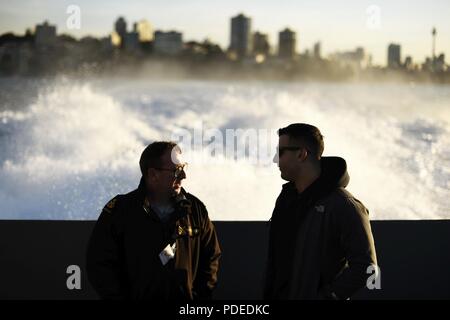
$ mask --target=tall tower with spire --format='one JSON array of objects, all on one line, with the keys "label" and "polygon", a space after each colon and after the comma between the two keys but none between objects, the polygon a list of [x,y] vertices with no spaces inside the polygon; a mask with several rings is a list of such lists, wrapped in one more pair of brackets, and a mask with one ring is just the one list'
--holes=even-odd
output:
[{"label": "tall tower with spire", "polygon": [[436,56],[435,53],[436,36],[436,29],[437,28],[433,27],[432,32],[432,58],[434,62]]}]

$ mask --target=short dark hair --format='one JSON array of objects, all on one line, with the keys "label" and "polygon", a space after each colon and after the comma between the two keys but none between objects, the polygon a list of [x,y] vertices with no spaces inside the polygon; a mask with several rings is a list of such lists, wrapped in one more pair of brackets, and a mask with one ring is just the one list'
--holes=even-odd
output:
[{"label": "short dark hair", "polygon": [[175,142],[169,141],[157,141],[148,145],[144,150],[141,155],[139,163],[142,175],[145,176],[149,168],[156,168],[161,166],[161,159],[167,150],[171,151],[174,147],[179,149],[181,153],[181,150]]},{"label": "short dark hair", "polygon": [[314,159],[319,160],[321,157],[324,150],[324,143],[323,136],[318,128],[312,125],[307,124],[303,123],[295,123],[283,128],[278,130],[278,135],[288,135],[290,140],[292,139],[297,142],[301,144],[302,147],[306,147],[313,155]]}]

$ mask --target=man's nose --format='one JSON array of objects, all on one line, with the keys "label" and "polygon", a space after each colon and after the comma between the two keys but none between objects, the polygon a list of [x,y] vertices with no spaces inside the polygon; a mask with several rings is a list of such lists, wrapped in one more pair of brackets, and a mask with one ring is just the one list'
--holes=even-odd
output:
[{"label": "man's nose", "polygon": [[275,153],[273,160],[274,163],[278,164],[279,162],[279,158],[278,153]]}]

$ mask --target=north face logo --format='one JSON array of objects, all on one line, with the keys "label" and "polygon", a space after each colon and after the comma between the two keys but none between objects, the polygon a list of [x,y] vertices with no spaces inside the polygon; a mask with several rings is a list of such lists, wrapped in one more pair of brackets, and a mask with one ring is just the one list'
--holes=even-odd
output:
[{"label": "north face logo", "polygon": [[315,210],[320,213],[324,213],[325,211],[325,206],[321,205],[317,205],[319,206],[315,206]]}]

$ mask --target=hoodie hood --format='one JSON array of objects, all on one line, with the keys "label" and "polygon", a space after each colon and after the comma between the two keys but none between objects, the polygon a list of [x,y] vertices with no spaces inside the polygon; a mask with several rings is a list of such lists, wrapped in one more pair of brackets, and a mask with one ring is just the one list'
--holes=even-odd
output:
[{"label": "hoodie hood", "polygon": [[[348,185],[350,178],[347,169],[346,161],[340,157],[322,157],[320,162],[321,164],[321,174],[319,178],[309,187],[305,190],[307,193],[322,194],[322,195],[330,192],[337,188],[344,188]],[[295,182],[289,182],[283,185],[283,190],[295,190],[296,192]]]},{"label": "hoodie hood", "polygon": [[347,166],[346,162],[343,158],[337,157],[321,157],[321,170],[322,170],[320,178],[322,180],[321,183],[326,185],[332,188],[345,188],[348,184],[350,179],[349,175],[347,171]]}]

